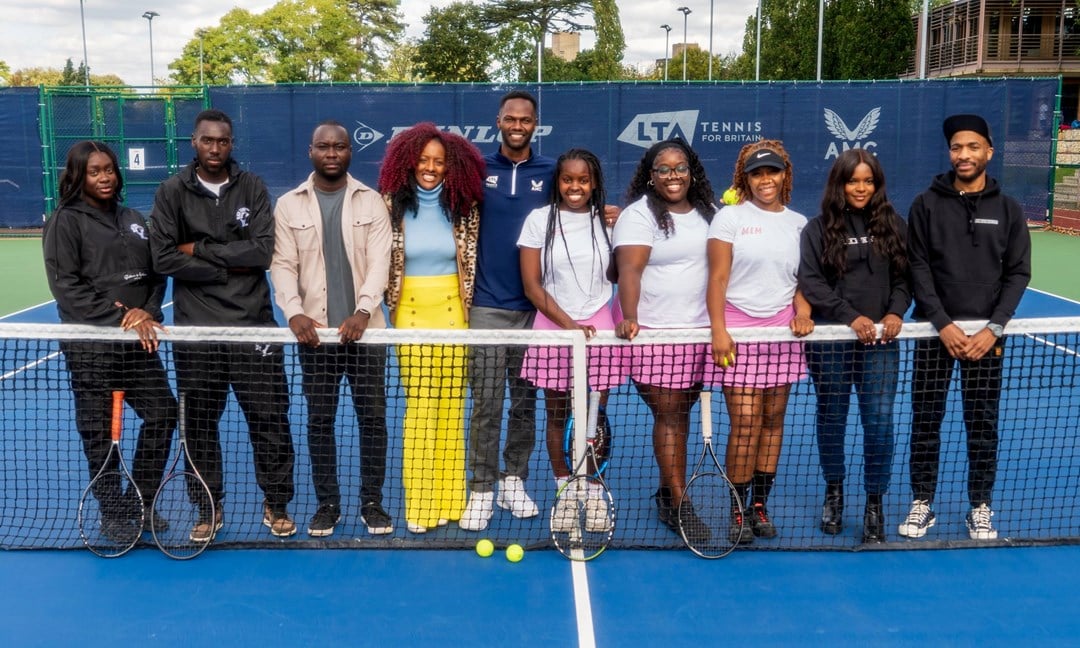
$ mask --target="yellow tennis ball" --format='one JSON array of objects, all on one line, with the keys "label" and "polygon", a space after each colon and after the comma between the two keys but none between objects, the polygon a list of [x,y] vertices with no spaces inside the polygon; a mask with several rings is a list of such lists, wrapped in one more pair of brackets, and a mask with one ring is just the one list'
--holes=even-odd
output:
[{"label": "yellow tennis ball", "polygon": [[722,202],[726,205],[733,205],[737,204],[738,200],[738,195],[737,191],[733,186],[725,191],[722,195]]},{"label": "yellow tennis ball", "polygon": [[728,367],[731,365],[731,361],[730,356],[726,356],[721,359],[720,366],[723,367]]},{"label": "yellow tennis ball", "polygon": [[478,555],[485,558],[493,555],[495,547],[491,540],[486,539],[482,539],[477,542],[475,550]]},{"label": "yellow tennis ball", "polygon": [[506,550],[506,559],[515,563],[521,561],[524,556],[524,549],[518,544],[510,544]]}]

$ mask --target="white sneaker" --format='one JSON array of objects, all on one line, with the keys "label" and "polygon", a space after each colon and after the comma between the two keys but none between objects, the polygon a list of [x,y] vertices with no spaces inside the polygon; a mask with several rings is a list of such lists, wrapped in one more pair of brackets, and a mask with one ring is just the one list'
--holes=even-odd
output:
[{"label": "white sneaker", "polygon": [[978,506],[971,509],[966,518],[966,522],[971,540],[992,540],[998,537],[997,530],[993,528],[991,520],[993,512],[987,504],[983,503]]},{"label": "white sneaker", "polygon": [[417,534],[423,534],[428,532],[429,528],[412,522],[407,522],[407,528],[410,533]]},{"label": "white sneaker", "polygon": [[508,476],[500,481],[499,487],[498,506],[511,511],[512,515],[517,518],[530,518],[538,515],[538,507],[528,495],[521,478],[514,476]]},{"label": "white sneaker", "polygon": [[900,536],[911,538],[920,538],[924,536],[929,528],[935,526],[936,518],[931,503],[927,500],[915,500],[907,517],[904,522],[899,525],[898,532]]},{"label": "white sneaker", "polygon": [[577,525],[578,521],[578,512],[577,503],[572,493],[564,493],[564,496],[559,498],[556,503],[551,518],[551,531],[557,533],[571,533]]},{"label": "white sneaker", "polygon": [[458,523],[460,528],[469,531],[481,531],[486,529],[493,514],[494,492],[478,492],[474,491],[470,493],[467,505]]},{"label": "white sneaker", "polygon": [[585,501],[586,515],[586,531],[594,533],[603,533],[609,531],[611,527],[611,521],[608,514],[608,510],[605,499],[601,496],[591,496]]}]

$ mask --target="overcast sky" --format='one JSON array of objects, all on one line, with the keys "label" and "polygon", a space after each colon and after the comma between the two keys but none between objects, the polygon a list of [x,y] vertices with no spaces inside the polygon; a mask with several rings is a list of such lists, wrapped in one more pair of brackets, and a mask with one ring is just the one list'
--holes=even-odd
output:
[{"label": "overcast sky", "polygon": [[[168,64],[178,57],[184,44],[193,37],[196,28],[214,26],[233,5],[258,13],[273,5],[274,1],[244,0],[233,2],[217,0],[186,0],[178,3],[161,0],[86,0],[83,6],[89,64],[93,74],[115,74],[131,85],[150,85],[149,27],[142,15],[146,10],[160,13],[153,21],[154,68],[158,79],[168,76]],[[743,28],[747,17],[754,12],[757,3],[752,0],[619,0],[618,5],[627,47],[624,62],[644,70],[664,54],[665,33],[660,24],[671,24],[670,45],[683,41],[683,16],[676,8],[685,5],[692,10],[687,21],[687,40],[707,50],[709,38],[709,1],[714,3],[714,23],[713,52],[727,55],[741,48]],[[0,16],[0,60],[6,61],[12,70],[29,67],[62,67],[68,57],[78,66],[83,57],[79,0],[4,0]],[[451,0],[402,0],[400,8],[410,38],[420,37],[423,31],[422,16],[430,6],[446,6]],[[582,36],[582,49],[593,46],[592,34]]]}]

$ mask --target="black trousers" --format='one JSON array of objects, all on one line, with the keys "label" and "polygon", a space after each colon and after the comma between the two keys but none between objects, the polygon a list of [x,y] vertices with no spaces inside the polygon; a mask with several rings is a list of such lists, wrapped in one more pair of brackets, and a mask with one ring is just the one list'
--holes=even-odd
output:
[{"label": "black trousers", "polygon": [[910,468],[914,498],[933,501],[938,481],[942,422],[944,417],[949,386],[955,365],[959,364],[963,415],[967,435],[968,487],[969,499],[972,507],[991,502],[997,467],[999,404],[1001,390],[1004,341],[1000,341],[979,361],[954,360],[938,338],[917,340],[915,347],[912,405],[913,412]]},{"label": "black trousers", "polygon": [[[143,496],[145,505],[150,504],[160,484],[171,447],[172,434],[177,422],[177,406],[159,355],[148,353],[136,342],[60,342],[69,373],[75,406],[76,426],[81,438],[91,480],[105,464],[111,443],[111,423],[112,391],[125,391],[125,401],[142,420],[131,468],[134,482]],[[94,493],[102,501],[114,497],[115,493]],[[118,460],[115,456],[111,462],[114,468]],[[119,483],[105,486],[116,489]]]},{"label": "black trousers", "polygon": [[302,346],[298,350],[303,373],[303,391],[308,405],[308,426],[307,435],[314,487],[319,504],[340,505],[341,498],[337,467],[337,452],[335,425],[342,377],[347,378],[350,387],[352,402],[359,426],[359,440],[362,504],[373,502],[381,503],[386,471],[387,439],[385,377],[387,357],[386,349],[382,346],[362,344],[331,344],[314,348]]},{"label": "black trousers", "polygon": [[244,343],[176,343],[174,347],[178,385],[186,400],[186,434],[192,460],[206,482],[215,500],[219,502],[224,498],[222,455],[219,433],[219,423],[231,388],[244,414],[253,451],[256,480],[270,506],[276,510],[283,510],[294,496],[294,453],[288,418],[288,391],[281,345]]}]

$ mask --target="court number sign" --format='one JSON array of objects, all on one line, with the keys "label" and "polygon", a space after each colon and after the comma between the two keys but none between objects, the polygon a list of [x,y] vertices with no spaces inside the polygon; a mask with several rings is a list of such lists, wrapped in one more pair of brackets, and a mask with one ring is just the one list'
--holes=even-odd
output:
[{"label": "court number sign", "polygon": [[128,148],[128,155],[129,160],[128,165],[128,170],[135,171],[140,171],[145,170],[146,166],[145,155],[145,150],[142,148]]}]

